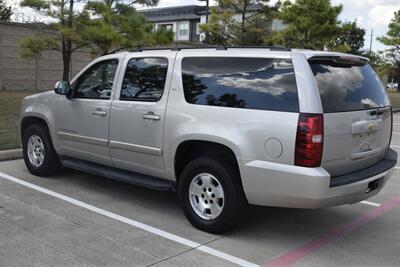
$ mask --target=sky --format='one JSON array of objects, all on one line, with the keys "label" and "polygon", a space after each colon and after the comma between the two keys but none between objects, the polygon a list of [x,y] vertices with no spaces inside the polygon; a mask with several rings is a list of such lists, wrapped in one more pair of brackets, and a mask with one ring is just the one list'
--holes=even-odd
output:
[{"label": "sky", "polygon": [[[393,16],[395,11],[400,10],[400,0],[331,0],[332,5],[343,5],[343,10],[339,17],[340,21],[352,21],[356,19],[359,25],[367,31],[365,38],[365,48],[369,49],[370,44],[371,30],[373,30],[372,47],[374,51],[382,50],[386,47],[376,40],[376,37],[384,35],[388,29],[388,25]],[[16,8],[17,15],[16,19],[20,21],[29,18],[38,18],[37,14],[27,8],[22,8],[18,7],[20,0],[6,0]],[[162,7],[184,5],[192,5],[190,4],[204,5],[204,2],[193,0],[160,0],[158,7]],[[278,0],[270,0],[273,5]],[[211,4],[215,3],[215,1],[211,0]],[[82,5],[82,3],[78,3],[78,5]]]}]

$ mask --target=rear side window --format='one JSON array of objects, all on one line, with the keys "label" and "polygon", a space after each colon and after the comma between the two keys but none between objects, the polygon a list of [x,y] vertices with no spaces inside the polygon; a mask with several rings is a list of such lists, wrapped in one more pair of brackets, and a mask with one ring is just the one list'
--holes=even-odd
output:
[{"label": "rear side window", "polygon": [[239,108],[279,111],[298,112],[299,110],[298,97],[295,76],[291,59],[246,58],[240,57],[189,57],[182,60],[182,76],[184,93],[186,101],[192,104]]},{"label": "rear side window", "polygon": [[388,97],[377,76],[373,70],[369,65],[359,66],[334,66],[326,64],[314,63],[310,63],[317,84],[321,99],[324,112],[329,113],[361,110],[387,106],[390,105]]},{"label": "rear side window", "polygon": [[149,101],[154,102],[160,99],[164,90],[168,67],[168,60],[165,58],[133,58],[128,62],[122,85],[121,91],[120,100],[143,101]]}]

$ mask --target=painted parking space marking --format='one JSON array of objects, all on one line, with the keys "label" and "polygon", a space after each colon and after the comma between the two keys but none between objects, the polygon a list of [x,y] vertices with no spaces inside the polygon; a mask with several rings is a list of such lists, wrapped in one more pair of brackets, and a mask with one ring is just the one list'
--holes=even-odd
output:
[{"label": "painted parking space marking", "polygon": [[361,201],[360,203],[372,206],[377,207],[381,206],[381,204],[369,201]]},{"label": "painted parking space marking", "polygon": [[255,267],[259,265],[253,263],[245,260],[201,244],[182,237],[148,225],[122,216],[97,207],[91,205],[56,192],[47,189],[25,181],[7,174],[0,172],[0,178],[17,183],[18,184],[67,202],[80,207],[102,215],[123,223],[130,225],[145,231],[156,235],[173,241],[189,247],[206,253],[211,255],[241,266]]},{"label": "painted parking space marking", "polygon": [[380,206],[372,209],[364,214],[356,218],[340,227],[326,233],[321,236],[314,239],[270,261],[264,264],[263,267],[284,267],[289,266],[296,263],[308,255],[337,240],[340,238],[350,234],[369,222],[380,217],[386,213],[400,205],[400,195],[384,203]]}]

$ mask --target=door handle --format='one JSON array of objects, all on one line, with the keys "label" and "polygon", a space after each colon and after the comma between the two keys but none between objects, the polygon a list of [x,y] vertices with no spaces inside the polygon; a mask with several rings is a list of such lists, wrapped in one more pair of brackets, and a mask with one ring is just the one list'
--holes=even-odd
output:
[{"label": "door handle", "polygon": [[106,116],[107,114],[107,112],[99,108],[96,109],[92,111],[92,115],[102,116]]},{"label": "door handle", "polygon": [[151,120],[158,121],[160,120],[160,116],[153,113],[153,112],[149,112],[145,114],[143,114],[143,119],[147,120]]}]

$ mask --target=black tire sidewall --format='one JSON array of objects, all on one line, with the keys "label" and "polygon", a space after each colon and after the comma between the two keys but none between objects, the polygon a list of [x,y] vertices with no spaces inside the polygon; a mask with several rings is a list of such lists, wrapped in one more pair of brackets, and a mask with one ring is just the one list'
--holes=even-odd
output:
[{"label": "black tire sidewall", "polygon": [[[41,176],[47,176],[53,174],[59,166],[58,156],[54,150],[51,140],[51,138],[46,127],[41,124],[33,124],[27,128],[23,135],[22,139],[23,153],[25,163],[29,171],[33,174]],[[44,148],[45,152],[44,159],[43,163],[38,167],[32,165],[29,159],[27,151],[27,147],[29,139],[32,135],[36,135],[40,137],[43,143]]]},{"label": "black tire sidewall", "polygon": [[[243,199],[241,192],[241,186],[237,185],[239,177],[232,171],[228,170],[233,168],[226,163],[226,162],[210,158],[197,158],[188,164],[183,171],[179,183],[178,190],[181,204],[186,217],[196,227],[202,230],[213,233],[222,233],[227,231],[234,227],[241,219],[241,209],[244,203],[242,203]],[[224,192],[224,206],[222,212],[217,218],[209,220],[203,219],[195,212],[190,203],[189,194],[190,185],[193,179],[200,173],[208,173],[214,176],[220,182]]]}]

